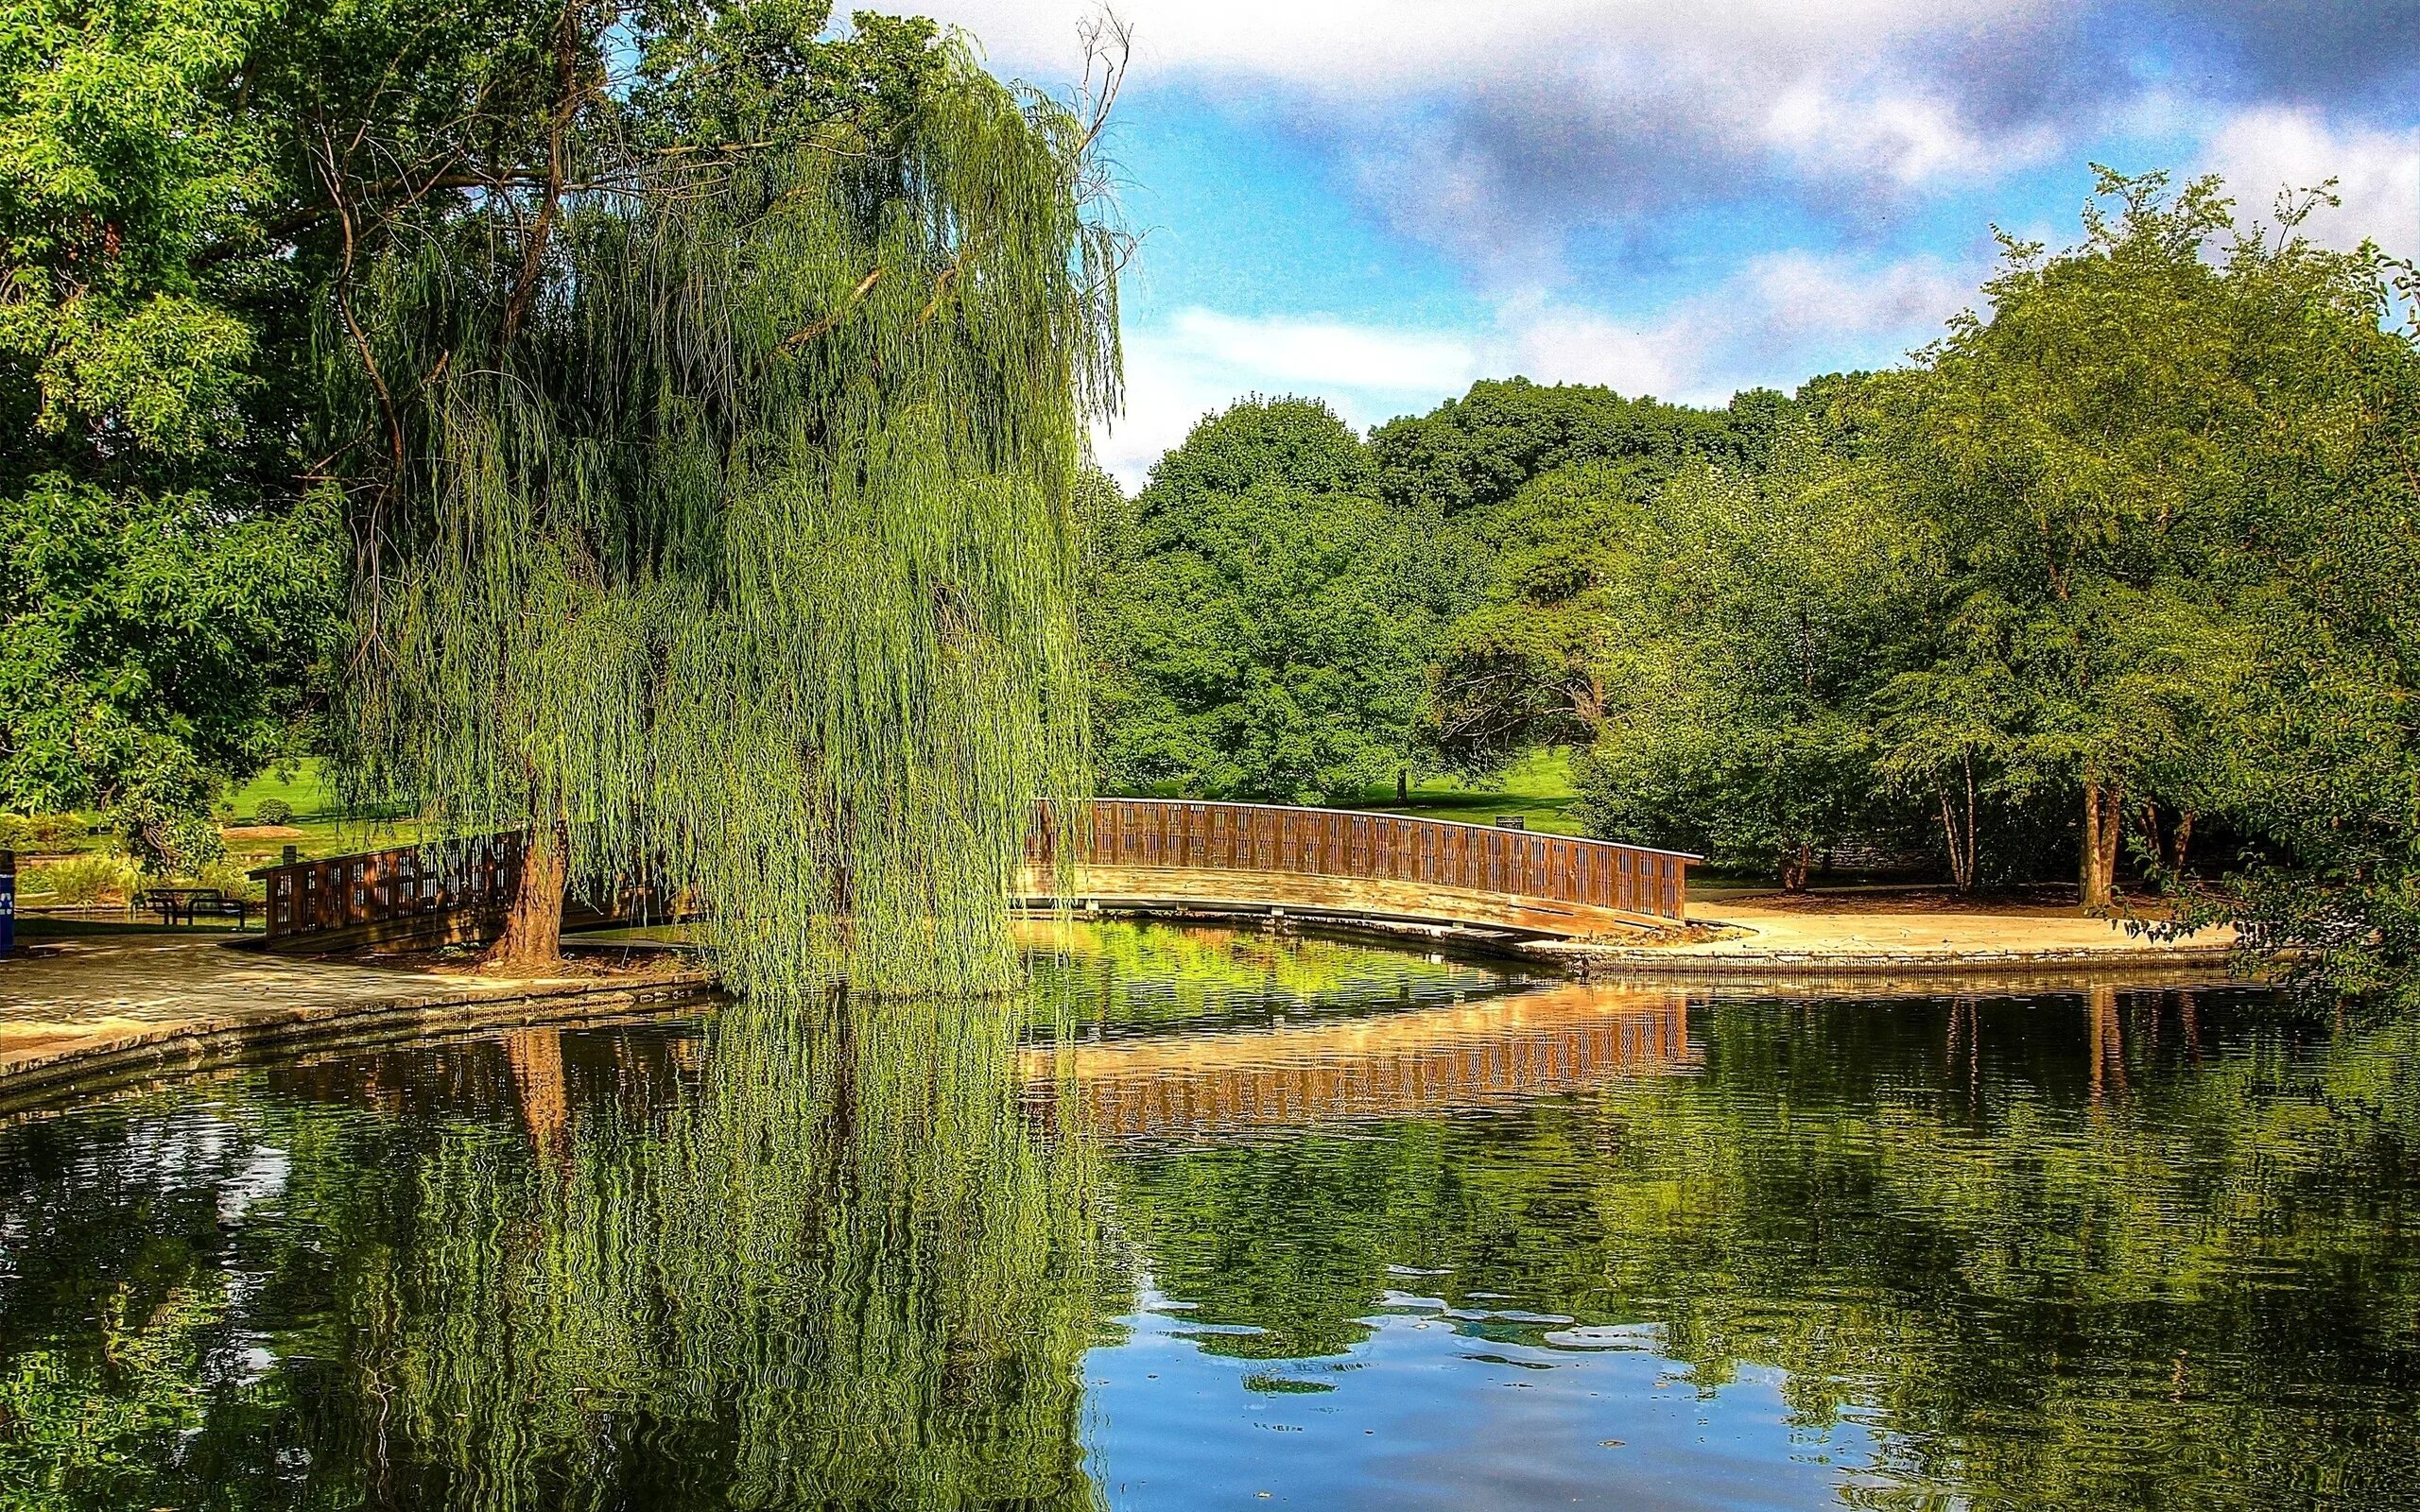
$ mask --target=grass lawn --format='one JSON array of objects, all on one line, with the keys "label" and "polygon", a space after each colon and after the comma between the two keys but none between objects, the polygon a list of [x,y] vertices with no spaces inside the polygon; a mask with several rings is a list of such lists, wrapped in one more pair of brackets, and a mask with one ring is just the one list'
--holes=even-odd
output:
[{"label": "grass lawn", "polygon": [[1576,797],[1571,782],[1568,750],[1555,748],[1534,752],[1512,765],[1495,782],[1475,786],[1454,778],[1436,778],[1412,785],[1409,801],[1398,801],[1392,785],[1375,786],[1366,791],[1360,807],[1378,812],[1489,824],[1505,816],[1521,816],[1530,830],[1552,833],[1582,834],[1582,825],[1571,808]]},{"label": "grass lawn", "polygon": [[[228,796],[221,807],[221,833],[226,850],[224,868],[241,871],[275,863],[289,844],[307,859],[407,843],[407,827],[343,816],[336,790],[316,760],[304,760],[284,776],[268,772]],[[87,833],[100,822],[99,815],[77,815],[57,839],[26,850],[20,865],[19,898],[21,905],[47,906],[56,893],[44,874],[53,865],[95,865],[118,850],[114,833]],[[260,805],[273,799],[285,802],[293,814],[289,823],[272,826],[255,823]],[[101,896],[112,902],[140,881],[130,874],[127,879],[107,884]],[[214,874],[205,881],[212,885],[237,885]]]}]

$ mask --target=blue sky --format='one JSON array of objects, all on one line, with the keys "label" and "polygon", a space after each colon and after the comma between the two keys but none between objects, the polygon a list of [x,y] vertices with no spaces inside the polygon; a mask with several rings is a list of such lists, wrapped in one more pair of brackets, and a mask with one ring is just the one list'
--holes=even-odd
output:
[{"label": "blue sky", "polygon": [[[2320,240],[2420,253],[2420,0],[1125,0],[1115,9],[1133,29],[1132,68],[1110,134],[1123,220],[1143,238],[1125,287],[1128,412],[1097,438],[1103,461],[1132,487],[1203,412],[1252,390],[1318,394],[1359,426],[1427,408],[1482,375],[1608,383],[1625,392],[1719,404],[1737,388],[1896,361],[1974,300],[1994,258],[1993,227],[2060,245],[2074,237],[2093,163],[2223,175],[2247,213],[2265,219],[2278,189],[2337,178],[2343,203],[2310,222]],[[925,0],[918,9],[975,34],[996,70],[1062,90],[1079,75],[1087,0]]]}]

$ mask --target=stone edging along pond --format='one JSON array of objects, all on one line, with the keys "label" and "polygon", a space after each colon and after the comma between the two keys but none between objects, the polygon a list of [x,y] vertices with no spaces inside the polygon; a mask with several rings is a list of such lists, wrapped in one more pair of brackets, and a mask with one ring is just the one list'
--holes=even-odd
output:
[{"label": "stone edging along pond", "polygon": [[2132,972],[2163,974],[2185,971],[2225,976],[2234,958],[2233,947],[2223,945],[2146,945],[2129,949],[1968,950],[1953,954],[1941,952],[1740,950],[1720,954],[1683,954],[1664,949],[1572,941],[1531,941],[1514,947],[1523,958],[1550,964],[1584,981],[1602,975],[1636,976],[1725,977],[1746,972],[1769,979],[1925,975],[1945,978],[2075,971],[2101,977]]},{"label": "stone edging along pond", "polygon": [[217,1013],[92,1034],[9,1057],[0,1063],[0,1114],[54,1104],[128,1080],[198,1070],[274,1052],[282,1055],[413,1040],[454,1033],[543,1025],[562,1026],[711,999],[717,985],[712,972],[694,971],[647,977],[413,992],[321,1004],[278,1005],[249,1013]]}]

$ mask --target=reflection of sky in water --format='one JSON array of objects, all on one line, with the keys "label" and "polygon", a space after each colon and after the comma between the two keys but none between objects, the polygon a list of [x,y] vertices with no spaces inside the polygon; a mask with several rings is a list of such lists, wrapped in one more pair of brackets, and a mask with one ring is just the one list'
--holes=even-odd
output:
[{"label": "reflection of sky in water", "polygon": [[1874,1454],[1875,1435],[1861,1423],[1845,1419],[1825,1430],[1794,1423],[1777,1370],[1749,1368],[1718,1388],[1700,1390],[1684,1368],[1657,1354],[1652,1328],[1577,1330],[1507,1302],[1486,1311],[1449,1308],[1441,1298],[1390,1291],[1365,1318],[1369,1336],[1338,1355],[1277,1362],[1232,1358],[1204,1349],[1205,1326],[1148,1289],[1122,1342],[1086,1357],[1091,1467],[1115,1507],[1237,1507],[1260,1501],[1318,1508],[1463,1509],[1484,1507],[1761,1508],[1837,1506],[1837,1488]]}]

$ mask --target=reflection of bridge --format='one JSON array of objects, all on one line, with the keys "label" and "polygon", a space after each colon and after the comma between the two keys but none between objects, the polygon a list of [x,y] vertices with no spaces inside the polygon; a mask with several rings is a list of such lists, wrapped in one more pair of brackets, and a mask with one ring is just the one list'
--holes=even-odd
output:
[{"label": "reflection of bridge", "polygon": [[[1475,927],[1528,936],[1570,937],[1627,933],[1684,917],[1687,855],[1601,841],[1401,816],[1171,799],[1099,799],[1072,830],[1043,816],[1029,833],[1018,886],[1024,901],[1116,908],[1155,908]],[[477,937],[495,929],[518,882],[521,837],[505,835],[296,863],[264,869],[269,942],[326,950],[361,942]],[[639,921],[644,899],[628,893],[602,910],[575,904],[565,915],[569,928]],[[1060,844],[1070,837],[1076,846],[1061,885]]]},{"label": "reflection of bridge", "polygon": [[1574,985],[1461,1005],[1252,1032],[1149,1039],[1027,1053],[1030,1095],[1044,1101],[1057,1079],[1069,1081],[1094,1128],[1112,1137],[1233,1131],[1466,1107],[1507,1096],[1575,1091],[1618,1076],[1664,1072],[1689,1063],[1685,996]]}]

